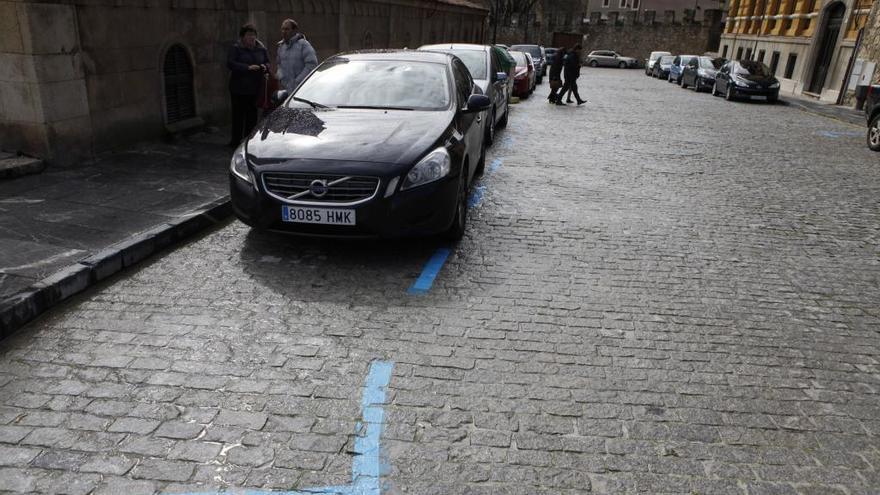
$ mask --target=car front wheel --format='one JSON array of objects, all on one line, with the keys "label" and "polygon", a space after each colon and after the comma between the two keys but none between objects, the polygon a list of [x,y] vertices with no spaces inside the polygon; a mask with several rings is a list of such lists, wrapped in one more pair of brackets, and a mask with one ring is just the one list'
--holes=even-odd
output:
[{"label": "car front wheel", "polygon": [[880,113],[873,116],[868,127],[867,138],[867,143],[869,148],[873,151],[880,151]]},{"label": "car front wheel", "polygon": [[728,101],[732,101],[734,98],[733,92],[732,88],[730,84],[728,84],[725,94],[725,99]]},{"label": "car front wheel", "polygon": [[620,62],[618,65],[619,68],[623,69],[627,67],[627,66],[626,62]]},{"label": "car front wheel", "polygon": [[589,65],[594,68],[598,66],[598,62],[595,60],[591,60],[593,61],[590,61]]},{"label": "car front wheel", "polygon": [[465,233],[466,227],[468,207],[467,200],[467,189],[468,171],[464,167],[460,176],[458,194],[456,202],[456,209],[454,218],[452,224],[449,229],[445,232],[444,237],[450,240],[456,241],[461,239]]}]

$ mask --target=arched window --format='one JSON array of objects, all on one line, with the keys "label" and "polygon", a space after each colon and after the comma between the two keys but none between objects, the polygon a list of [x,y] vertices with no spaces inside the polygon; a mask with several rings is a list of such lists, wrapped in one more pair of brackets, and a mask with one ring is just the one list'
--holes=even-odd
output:
[{"label": "arched window", "polygon": [[166,119],[169,124],[185,120],[196,116],[193,76],[193,70],[188,53],[182,45],[176,43],[167,50],[165,57],[163,67],[165,101],[166,105]]}]

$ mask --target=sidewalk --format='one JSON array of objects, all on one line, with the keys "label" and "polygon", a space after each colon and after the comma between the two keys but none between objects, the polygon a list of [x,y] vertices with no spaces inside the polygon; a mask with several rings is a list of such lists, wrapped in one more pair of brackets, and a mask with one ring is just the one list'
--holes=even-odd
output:
[{"label": "sidewalk", "polygon": [[780,100],[789,105],[800,109],[804,111],[820,115],[838,120],[862,127],[866,127],[866,119],[863,111],[859,111],[847,106],[842,106],[821,102],[815,100],[787,95],[780,96]]},{"label": "sidewalk", "polygon": [[0,180],[0,334],[0,339],[60,301],[181,239],[230,216],[227,170],[231,151],[224,146],[226,135],[219,132],[203,132],[173,143],[152,143],[137,145],[130,150],[106,153],[77,166],[58,168],[49,166],[40,174]]}]

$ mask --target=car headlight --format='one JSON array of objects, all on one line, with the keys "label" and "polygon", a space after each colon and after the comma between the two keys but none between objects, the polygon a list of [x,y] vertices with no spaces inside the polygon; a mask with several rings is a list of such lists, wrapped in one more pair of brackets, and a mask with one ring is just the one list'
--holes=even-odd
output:
[{"label": "car headlight", "polygon": [[405,190],[414,187],[432,182],[447,176],[450,172],[451,168],[451,158],[447,150],[441,147],[436,149],[427,155],[421,160],[407,173],[401,186],[401,190]]},{"label": "car headlight", "polygon": [[235,151],[231,160],[230,169],[233,174],[242,180],[251,184],[254,184],[254,178],[252,173],[248,167],[247,160],[245,154],[244,142]]},{"label": "car headlight", "polygon": [[781,83],[777,82],[772,84],[768,87],[771,89],[776,89],[780,87],[780,84]]},{"label": "car headlight", "polygon": [[751,85],[751,82],[739,76],[735,76],[733,80],[736,85],[740,86],[747,87]]}]

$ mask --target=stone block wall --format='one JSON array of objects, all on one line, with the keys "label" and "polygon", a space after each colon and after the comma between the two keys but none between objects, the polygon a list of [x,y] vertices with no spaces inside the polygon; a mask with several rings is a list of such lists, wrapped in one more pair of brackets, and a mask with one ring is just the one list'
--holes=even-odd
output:
[{"label": "stone block wall", "polygon": [[860,50],[857,57],[876,64],[875,70],[871,80],[873,84],[880,84],[880,2],[876,1],[872,4],[872,8],[863,31]]},{"label": "stone block wall", "polygon": [[273,59],[283,19],[296,18],[301,30],[317,50],[320,60],[341,51],[366,48],[417,47],[428,42],[484,40],[486,11],[436,0],[65,0],[61,2],[35,3],[31,0],[0,0],[0,149],[19,150],[59,164],[75,161],[92,153],[159,136],[167,132],[164,102],[163,64],[166,51],[177,43],[185,48],[193,67],[196,110],[198,117],[214,125],[226,125],[229,105],[226,55],[244,22],[254,22]]}]

